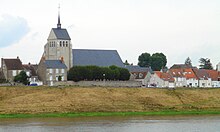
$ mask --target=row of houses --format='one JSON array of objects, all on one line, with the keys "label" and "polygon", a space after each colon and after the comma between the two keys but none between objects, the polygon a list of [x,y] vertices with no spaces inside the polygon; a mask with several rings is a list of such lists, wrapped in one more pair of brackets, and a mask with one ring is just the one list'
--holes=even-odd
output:
[{"label": "row of houses", "polygon": [[[128,69],[131,75],[130,80],[141,81],[143,86],[148,87],[171,87],[169,88],[176,87],[220,87],[220,69],[214,70],[198,69],[198,68],[186,65],[180,65],[174,64],[170,69],[165,72],[161,71],[152,71],[151,68],[129,65],[123,66]],[[2,58],[1,61],[0,80],[4,79],[10,81],[8,82],[13,82],[14,77],[20,73],[21,71],[25,71],[28,77],[28,81],[32,84],[43,85],[41,84],[48,85],[53,85],[54,82],[61,81],[67,81],[67,67],[65,64],[63,59],[59,60],[46,60],[42,57],[39,64],[22,64],[21,60],[18,57],[14,59],[6,59]],[[122,60],[119,66],[123,67],[122,64]],[[76,63],[79,65],[83,65],[84,64]]]},{"label": "row of houses", "polygon": [[18,56],[17,58],[10,59],[6,59],[2,58],[1,61],[0,76],[0,80],[6,80],[11,83],[13,82],[15,76],[19,74],[21,71],[25,71],[27,76],[28,76],[28,81],[30,82],[30,86],[32,84],[42,85],[44,84],[53,85],[53,82],[58,81],[67,81],[67,68],[63,61],[64,60],[44,60],[46,59],[42,58],[39,64],[22,64],[22,63]]},{"label": "row of houses", "polygon": [[[161,71],[153,71],[149,68],[144,68],[137,66],[127,66],[131,73],[133,78],[131,79],[138,81],[142,81],[143,86],[150,87],[166,87],[170,88],[175,87],[220,87],[220,69],[214,70],[198,69],[198,68],[187,65],[181,64],[174,64],[169,70],[165,72]],[[220,62],[217,66],[217,67],[220,66]]]}]

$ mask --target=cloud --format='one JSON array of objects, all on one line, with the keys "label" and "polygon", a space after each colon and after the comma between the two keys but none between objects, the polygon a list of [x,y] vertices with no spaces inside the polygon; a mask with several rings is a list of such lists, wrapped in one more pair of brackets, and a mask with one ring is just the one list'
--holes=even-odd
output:
[{"label": "cloud", "polygon": [[24,18],[12,16],[10,15],[3,15],[1,19],[0,20],[0,48],[5,47],[7,47],[17,42],[28,33],[30,29],[29,28],[27,22]]}]

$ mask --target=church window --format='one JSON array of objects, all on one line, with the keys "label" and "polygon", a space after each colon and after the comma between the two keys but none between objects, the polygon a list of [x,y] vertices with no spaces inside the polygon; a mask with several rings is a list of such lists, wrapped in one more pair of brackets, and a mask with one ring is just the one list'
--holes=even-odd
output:
[{"label": "church window", "polygon": [[60,40],[60,47],[62,47],[62,42]]},{"label": "church window", "polygon": [[65,41],[63,41],[63,47],[65,47]]}]

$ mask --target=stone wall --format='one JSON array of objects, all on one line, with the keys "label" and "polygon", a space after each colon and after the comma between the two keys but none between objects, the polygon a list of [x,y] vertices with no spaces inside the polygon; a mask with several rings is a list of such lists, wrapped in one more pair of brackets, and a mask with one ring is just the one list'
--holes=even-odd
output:
[{"label": "stone wall", "polygon": [[142,86],[142,82],[138,81],[82,81],[78,82],[69,81],[65,82],[56,82],[55,81],[54,86],[94,86],[109,87],[140,87]]}]

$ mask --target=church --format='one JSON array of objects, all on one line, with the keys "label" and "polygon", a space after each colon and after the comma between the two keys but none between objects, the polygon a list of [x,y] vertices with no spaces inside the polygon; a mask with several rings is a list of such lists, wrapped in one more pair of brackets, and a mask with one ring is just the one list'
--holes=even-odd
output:
[{"label": "church", "polygon": [[44,52],[43,56],[44,56],[46,60],[60,60],[62,59],[67,67],[68,71],[72,66],[84,66],[89,65],[104,66],[108,66],[115,65],[120,67],[124,67],[124,65],[117,51],[115,50],[102,50],[82,49],[72,49],[71,37],[69,35],[66,29],[61,27],[60,14],[59,12],[58,15],[58,23],[56,28],[52,28],[48,37],[47,42],[44,47]]},{"label": "church", "polygon": [[60,14],[60,10],[58,13],[58,20],[57,27],[51,29],[47,42],[44,46],[44,51],[43,55],[39,64],[38,71],[40,80],[42,80],[44,84],[54,85],[53,84],[53,82],[58,81],[66,81],[67,79],[67,72],[71,67],[76,66],[85,66],[92,65],[106,67],[113,65],[120,67],[125,67],[117,51],[115,50],[104,50],[82,49],[73,49],[73,44],[72,46],[71,38],[68,33],[67,29],[61,27]]}]

